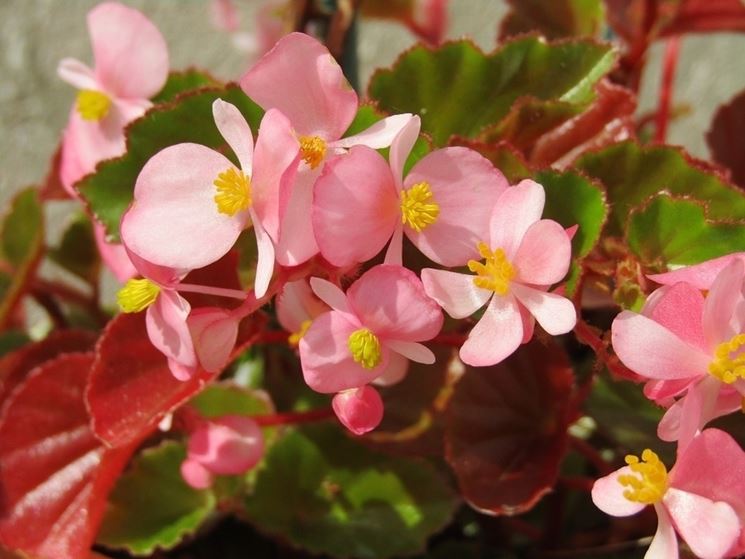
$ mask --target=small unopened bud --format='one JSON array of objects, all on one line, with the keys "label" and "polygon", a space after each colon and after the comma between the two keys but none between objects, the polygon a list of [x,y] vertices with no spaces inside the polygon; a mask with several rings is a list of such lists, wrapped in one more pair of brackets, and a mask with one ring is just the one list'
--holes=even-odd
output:
[{"label": "small unopened bud", "polygon": [[383,402],[378,392],[368,385],[358,388],[340,392],[332,399],[332,406],[335,413],[344,426],[356,435],[362,435],[376,428],[381,422],[383,415]]}]

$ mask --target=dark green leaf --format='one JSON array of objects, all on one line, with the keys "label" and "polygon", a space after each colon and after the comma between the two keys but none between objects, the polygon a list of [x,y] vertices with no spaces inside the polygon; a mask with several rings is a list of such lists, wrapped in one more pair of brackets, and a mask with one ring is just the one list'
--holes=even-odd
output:
[{"label": "dark green leaf", "polygon": [[168,77],[167,82],[159,93],[150,100],[154,103],[158,104],[173,101],[177,95],[181,94],[187,91],[193,90],[207,86],[215,86],[219,83],[210,75],[203,71],[192,68],[181,72],[171,72]]},{"label": "dark green leaf", "polygon": [[[21,347],[30,342],[30,338],[24,332],[16,330],[10,330],[0,334],[0,357],[1,357]],[[0,298],[2,295],[2,288],[0,285]]]},{"label": "dark green leaf", "polygon": [[99,254],[96,245],[92,226],[90,220],[83,214],[79,214],[72,221],[64,233],[59,246],[49,251],[49,257],[61,266],[89,283],[93,283],[97,281],[100,264]]},{"label": "dark green leaf", "polygon": [[537,31],[551,39],[576,36],[593,36],[597,35],[604,21],[604,12],[602,0],[508,0],[512,9],[502,22],[500,34],[501,38],[532,31]]}]

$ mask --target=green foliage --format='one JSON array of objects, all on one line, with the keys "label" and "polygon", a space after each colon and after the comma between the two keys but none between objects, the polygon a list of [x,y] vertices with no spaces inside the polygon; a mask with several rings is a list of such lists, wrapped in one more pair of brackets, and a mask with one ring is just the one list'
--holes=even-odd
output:
[{"label": "green foliage", "polygon": [[55,262],[64,268],[87,282],[92,283],[97,281],[100,264],[100,260],[94,237],[93,227],[89,219],[83,214],[77,214],[70,223],[64,233],[59,246],[49,251],[49,257]]},{"label": "green foliage", "polygon": [[532,36],[509,42],[490,55],[485,54],[468,41],[451,42],[433,51],[420,45],[404,53],[391,70],[381,71],[374,75],[369,88],[370,97],[388,112],[410,112],[422,115],[423,130],[431,135],[436,146],[444,146],[453,134],[475,139],[485,127],[496,124],[506,116],[517,98],[529,95],[541,100],[556,100],[583,105],[593,99],[593,85],[609,71],[616,58],[611,46],[584,40],[551,44]]},{"label": "green foliage", "polygon": [[601,28],[604,20],[603,0],[508,0],[511,7],[511,11],[502,23],[501,36],[509,36],[532,31],[538,31],[550,39],[577,36],[595,36]]},{"label": "green foliage", "polygon": [[253,523],[262,531],[282,538],[312,553],[322,553],[340,557],[377,558],[409,554],[422,550],[428,537],[443,527],[449,520],[457,503],[445,480],[428,463],[390,457],[370,451],[342,435],[338,429],[320,426],[291,432],[274,446],[268,455],[266,468],[259,473],[254,494],[246,500],[247,511]]},{"label": "green foliage", "polygon": [[219,83],[206,72],[192,68],[181,72],[170,72],[166,83],[162,89],[156,96],[152,98],[152,102],[158,104],[173,101],[178,95],[188,91],[197,89],[208,86],[215,86]]},{"label": "green foliage", "polygon": [[108,505],[98,539],[99,543],[116,548],[123,548],[136,555],[148,555],[157,549],[170,549],[189,535],[194,533],[215,508],[216,499],[210,490],[195,490],[184,482],[180,473],[180,465],[187,455],[183,445],[175,442],[166,442],[158,447],[147,449],[138,456],[128,471],[120,477],[109,498]]}]

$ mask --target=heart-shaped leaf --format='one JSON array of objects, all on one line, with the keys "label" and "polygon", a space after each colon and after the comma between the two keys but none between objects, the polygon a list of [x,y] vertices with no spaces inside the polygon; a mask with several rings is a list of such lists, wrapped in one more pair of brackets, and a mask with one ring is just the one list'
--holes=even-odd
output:
[{"label": "heart-shaped leaf", "polygon": [[714,160],[731,170],[731,179],[741,187],[745,189],[745,160],[742,156],[742,147],[745,143],[745,90],[732,100],[718,109],[706,138]]}]

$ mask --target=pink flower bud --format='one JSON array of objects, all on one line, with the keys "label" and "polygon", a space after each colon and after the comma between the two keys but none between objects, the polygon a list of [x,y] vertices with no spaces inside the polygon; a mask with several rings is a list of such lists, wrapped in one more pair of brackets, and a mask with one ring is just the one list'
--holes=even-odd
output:
[{"label": "pink flower bud", "polygon": [[342,391],[335,395],[332,401],[332,407],[337,416],[344,426],[356,435],[362,435],[376,428],[381,422],[383,415],[383,402],[378,392],[368,384],[359,388]]}]

